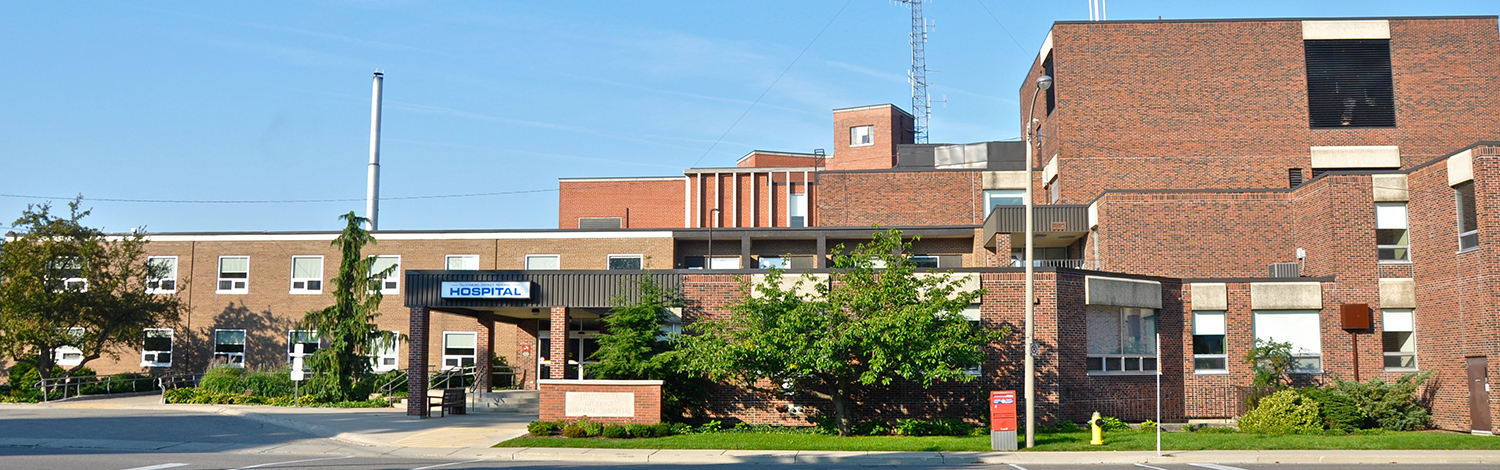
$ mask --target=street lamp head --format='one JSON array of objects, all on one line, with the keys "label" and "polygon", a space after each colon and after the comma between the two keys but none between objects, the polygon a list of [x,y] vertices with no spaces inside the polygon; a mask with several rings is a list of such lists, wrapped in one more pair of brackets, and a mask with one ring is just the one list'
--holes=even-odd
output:
[{"label": "street lamp head", "polygon": [[1040,90],[1046,90],[1050,89],[1053,83],[1053,78],[1048,75],[1041,75],[1037,80],[1037,84]]}]

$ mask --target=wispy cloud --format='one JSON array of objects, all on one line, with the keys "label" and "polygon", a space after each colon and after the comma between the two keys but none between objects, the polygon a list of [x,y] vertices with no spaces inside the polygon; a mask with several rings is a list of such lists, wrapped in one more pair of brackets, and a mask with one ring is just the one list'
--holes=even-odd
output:
[{"label": "wispy cloud", "polygon": [[476,150],[494,154],[518,154],[583,161],[607,163],[629,166],[634,166],[680,170],[682,169],[674,166],[636,161],[541,152],[532,151],[513,148],[499,148],[458,143],[407,139],[389,139],[393,142],[403,142],[416,144]]}]

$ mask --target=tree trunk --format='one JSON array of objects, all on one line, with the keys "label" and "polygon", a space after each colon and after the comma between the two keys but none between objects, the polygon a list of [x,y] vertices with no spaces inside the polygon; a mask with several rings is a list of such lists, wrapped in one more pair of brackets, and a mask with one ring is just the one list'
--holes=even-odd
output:
[{"label": "tree trunk", "polygon": [[849,421],[849,416],[845,389],[840,384],[834,391],[832,398],[835,410],[836,421],[838,429],[839,436],[844,437],[852,436],[851,425]]}]

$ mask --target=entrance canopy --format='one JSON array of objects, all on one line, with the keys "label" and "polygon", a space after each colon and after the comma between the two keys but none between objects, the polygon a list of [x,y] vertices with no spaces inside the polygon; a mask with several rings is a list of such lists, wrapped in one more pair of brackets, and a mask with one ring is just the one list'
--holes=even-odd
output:
[{"label": "entrance canopy", "polygon": [[650,272],[639,270],[593,271],[537,271],[411,270],[406,272],[405,307],[423,308],[474,317],[490,314],[514,318],[547,318],[547,309],[551,307],[567,307],[571,309],[607,309],[611,299],[623,295],[634,301],[638,295],[636,287],[641,276],[647,276],[664,288],[675,290],[682,284],[682,272]]}]

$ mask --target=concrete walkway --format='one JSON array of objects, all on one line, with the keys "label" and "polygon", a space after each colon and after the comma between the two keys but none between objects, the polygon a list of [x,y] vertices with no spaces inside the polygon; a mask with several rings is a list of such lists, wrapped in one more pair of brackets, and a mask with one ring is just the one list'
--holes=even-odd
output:
[{"label": "concrete walkway", "polygon": [[0,432],[0,446],[184,452],[234,452],[452,458],[499,460],[637,463],[713,464],[718,463],[820,464],[924,466],[982,464],[1083,464],[1106,463],[1180,464],[1199,463],[1232,464],[1280,463],[1285,464],[1333,463],[1360,464],[1500,464],[1500,451],[1379,450],[1375,451],[1168,451],[1160,458],[1153,452],[878,452],[548,448],[491,448],[496,443],[526,434],[525,427],[536,415],[481,413],[424,419],[408,418],[398,409],[349,409],[206,405],[162,405],[156,396],[67,401],[42,405],[0,405],[0,413],[25,410],[45,414],[45,409],[74,412],[95,409],[146,415],[159,412],[230,416],[300,432],[310,437],[241,445],[211,442],[112,439],[11,437]]}]

